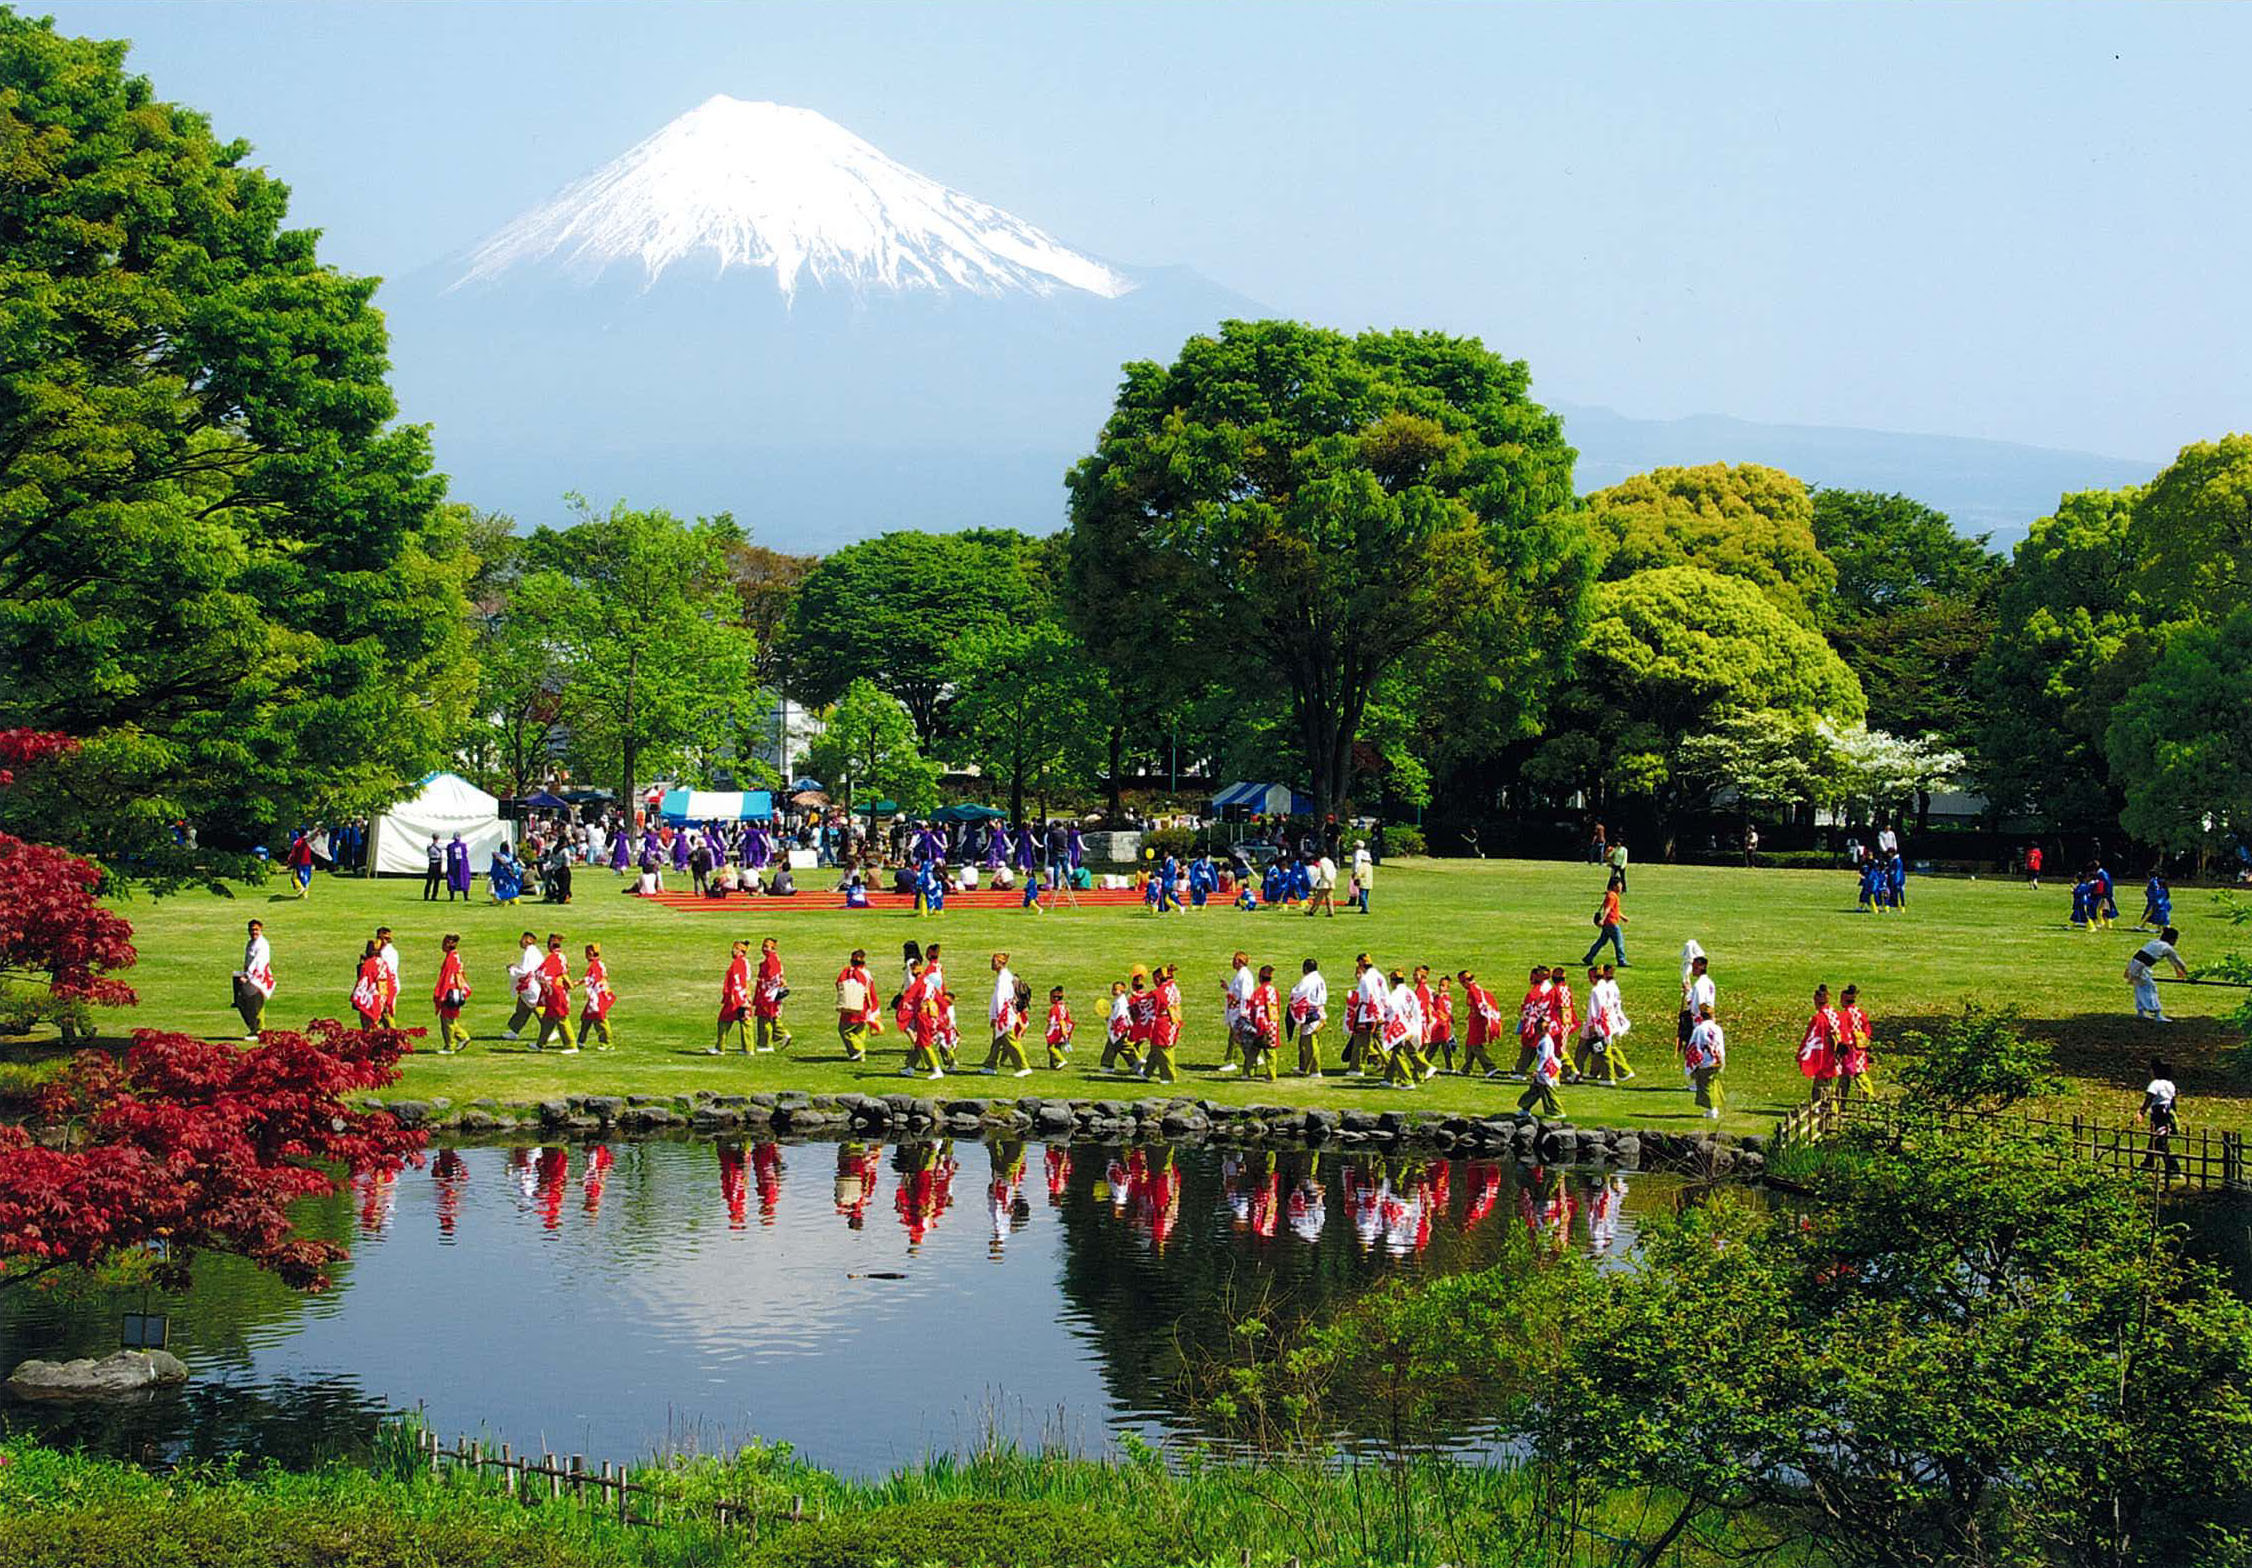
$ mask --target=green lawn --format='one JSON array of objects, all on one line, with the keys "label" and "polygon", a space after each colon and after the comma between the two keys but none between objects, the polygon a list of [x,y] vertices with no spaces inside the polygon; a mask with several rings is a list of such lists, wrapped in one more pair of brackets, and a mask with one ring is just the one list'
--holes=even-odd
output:
[{"label": "green lawn", "polygon": [[[944,940],[968,1037],[982,1020],[986,955],[1004,945],[1037,992],[1064,983],[1082,1023],[1081,1062],[1096,1057],[1109,982],[1133,962],[1178,961],[1191,1015],[1181,1054],[1186,1091],[1224,1100],[1496,1110],[1514,1104],[1517,1086],[1440,1077],[1411,1097],[1342,1079],[1251,1084],[1210,1071],[1220,1052],[1219,992],[1238,944],[1288,977],[1306,955],[1320,958],[1339,1001],[1358,949],[1386,964],[1476,968],[1512,1011],[1533,961],[1578,966],[1601,879],[1584,864],[1429,861],[1387,864],[1378,877],[1374,914],[1310,922],[1294,912],[1213,909],[1160,920],[1139,909],[954,912],[933,919],[834,908],[824,892],[783,913],[744,905],[725,913],[677,913],[624,896],[608,871],[582,871],[572,906],[425,905],[418,881],[321,879],[304,902],[259,887],[231,900],[195,895],[127,904],[141,954],[132,1024],[234,1036],[228,989],[248,916],[266,919],[280,979],[270,1025],[344,1013],[360,942],[379,921],[395,928],[407,965],[402,1021],[426,1022],[441,933],[459,930],[477,998],[468,1016],[479,1041],[461,1056],[411,1058],[403,1093],[519,1102],[567,1092],[887,1091],[898,1086],[896,1034],[862,1067],[843,1062],[828,1011],[831,978],[849,948],[863,945],[888,996],[904,939]],[[2168,987],[2174,1029],[2136,1022],[2119,970],[2139,938],[2127,929],[2081,935],[2065,924],[2067,892],[1992,880],[1912,880],[1906,916],[1857,915],[1845,873],[1650,866],[1632,870],[1624,995],[1636,1028],[1628,1043],[1642,1080],[1620,1089],[1567,1088],[1566,1112],[1591,1124],[1692,1125],[1694,1113],[1671,1050],[1680,944],[1693,935],[1710,954],[1731,1039],[1729,1127],[1752,1131],[1805,1093],[1793,1055],[1813,984],[1857,982],[1878,1024],[1877,1084],[1885,1083],[1885,1038],[1976,999],[2020,1007],[2031,1028],[2057,1041],[2080,1107],[2111,1116],[2133,1110],[2153,1048],[2173,1056],[2192,1124],[2252,1126],[2252,1083],[2224,1071],[2218,1057],[2235,1036],[2217,1021],[2239,994],[2218,988]],[[618,994],[616,1051],[557,1058],[499,1042],[516,933],[526,927],[567,937],[576,974],[583,942],[601,941]],[[787,1011],[800,1043],[791,1055],[705,1056],[730,938],[778,935],[795,992]],[[2224,938],[2210,893],[2185,890],[2176,899],[2193,965]],[[1035,1092],[1133,1097],[1125,1083],[1077,1067],[1024,1081]]]}]

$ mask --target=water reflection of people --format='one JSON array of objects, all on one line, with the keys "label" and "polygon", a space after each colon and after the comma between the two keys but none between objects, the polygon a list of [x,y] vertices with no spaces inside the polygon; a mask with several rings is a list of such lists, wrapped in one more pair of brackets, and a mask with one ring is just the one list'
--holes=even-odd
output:
[{"label": "water reflection of people", "polygon": [[867,1208],[876,1187],[880,1168],[880,1150],[854,1141],[838,1145],[836,1176],[833,1191],[833,1202],[837,1213],[845,1218],[849,1229],[857,1231],[864,1227]]},{"label": "water reflection of people", "polygon": [[1270,1149],[1250,1159],[1231,1153],[1222,1159],[1223,1199],[1229,1211],[1231,1227],[1238,1233],[1248,1233],[1269,1241],[1277,1232],[1281,1203],[1280,1176],[1275,1153]]},{"label": "water reflection of people", "polygon": [[1004,1139],[987,1143],[990,1168],[987,1194],[990,1225],[989,1256],[995,1262],[1001,1261],[1008,1236],[1028,1224],[1031,1211],[1021,1192],[1027,1168],[1022,1141]]},{"label": "water reflection of people", "polygon": [[1490,1216],[1497,1205],[1504,1186],[1503,1173],[1499,1162],[1487,1160],[1467,1161],[1466,1174],[1471,1197],[1461,1224],[1465,1232],[1480,1224]]},{"label": "water reflection of people", "polygon": [[1598,1255],[1608,1252],[1617,1240],[1623,1203],[1629,1189],[1625,1176],[1615,1172],[1594,1184],[1589,1203],[1589,1226],[1591,1250]]},{"label": "water reflection of people", "polygon": [[596,1144],[587,1149],[586,1164],[582,1178],[584,1210],[590,1221],[598,1217],[609,1174],[614,1163],[614,1156],[606,1145]]},{"label": "water reflection of people", "polygon": [[750,1152],[753,1179],[758,1198],[759,1216],[762,1226],[772,1227],[778,1211],[784,1167],[781,1146],[770,1140],[755,1143]]},{"label": "water reflection of people", "polygon": [[1181,1201],[1181,1179],[1173,1148],[1164,1145],[1154,1155],[1142,1149],[1131,1150],[1128,1159],[1130,1211],[1135,1229],[1146,1236],[1155,1252],[1163,1253],[1177,1224]]},{"label": "water reflection of people", "polygon": [[952,1154],[951,1141],[902,1145],[895,1150],[894,1165],[900,1180],[895,1196],[895,1209],[908,1235],[910,1253],[914,1252],[951,1204],[951,1182],[958,1168]]},{"label": "water reflection of people", "polygon": [[358,1203],[358,1225],[363,1234],[382,1235],[388,1227],[396,1202],[396,1173],[370,1169],[353,1177],[352,1184]]},{"label": "water reflection of people", "polygon": [[724,1141],[717,1148],[720,1188],[728,1217],[729,1228],[735,1230],[746,1229],[748,1194],[744,1151],[740,1142]]},{"label": "water reflection of people", "polygon": [[568,1183],[568,1150],[560,1145],[541,1148],[537,1157],[535,1180],[536,1199],[543,1227],[551,1231],[559,1228],[561,1210]]},{"label": "water reflection of people", "polygon": [[1287,1215],[1290,1228],[1299,1239],[1308,1244],[1317,1244],[1326,1225],[1326,1191],[1311,1169],[1294,1184],[1287,1200]]},{"label": "water reflection of people", "polygon": [[1060,1143],[1050,1143],[1044,1149],[1044,1165],[1048,1200],[1052,1208],[1060,1208],[1064,1201],[1073,1167],[1068,1145]]},{"label": "water reflection of people", "polygon": [[436,1189],[436,1215],[441,1238],[451,1238],[456,1228],[468,1173],[467,1164],[457,1150],[444,1149],[437,1154],[431,1167]]},{"label": "water reflection of people", "polygon": [[1536,1255],[1559,1256],[1567,1250],[1578,1204],[1559,1172],[1536,1165],[1519,1191],[1520,1214],[1532,1237]]}]

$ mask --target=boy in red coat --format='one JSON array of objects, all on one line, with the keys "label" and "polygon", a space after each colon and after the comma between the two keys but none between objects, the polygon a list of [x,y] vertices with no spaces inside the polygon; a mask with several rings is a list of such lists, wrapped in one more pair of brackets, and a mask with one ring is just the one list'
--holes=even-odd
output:
[{"label": "boy in red coat", "polygon": [[752,1015],[752,978],[748,942],[736,941],[732,946],[731,960],[724,976],[715,1043],[706,1054],[721,1054],[731,1030],[746,1055],[754,1053],[748,1026]]}]

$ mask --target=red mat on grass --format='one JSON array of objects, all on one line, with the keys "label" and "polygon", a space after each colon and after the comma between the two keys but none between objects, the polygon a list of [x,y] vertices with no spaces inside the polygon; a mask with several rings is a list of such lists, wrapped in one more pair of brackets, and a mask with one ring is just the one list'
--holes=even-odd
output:
[{"label": "red mat on grass", "polygon": [[[817,891],[804,889],[790,897],[736,895],[723,899],[702,898],[691,891],[672,891],[651,895],[646,901],[680,911],[695,913],[769,914],[789,910],[844,911],[843,895],[830,887]],[[1051,893],[1042,895],[1049,907],[1070,907],[1069,899],[1075,898],[1081,907],[1137,906],[1145,902],[1143,893],[1130,889],[1087,889],[1070,895]],[[1022,890],[982,888],[975,891],[948,893],[944,909],[1015,909],[1021,906]],[[914,898],[886,891],[869,894],[868,908],[877,911],[912,911]]]}]

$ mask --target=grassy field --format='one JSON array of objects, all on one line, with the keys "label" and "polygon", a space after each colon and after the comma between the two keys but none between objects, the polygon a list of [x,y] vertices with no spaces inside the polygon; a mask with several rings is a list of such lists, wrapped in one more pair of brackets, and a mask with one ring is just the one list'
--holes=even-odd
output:
[{"label": "grassy field", "polygon": [[[128,903],[141,957],[130,977],[143,998],[130,1023],[231,1037],[240,1031],[227,997],[248,916],[266,920],[280,980],[269,1025],[344,1014],[360,943],[379,922],[394,927],[407,967],[402,1022],[426,1022],[441,933],[459,931],[476,997],[467,1018],[478,1041],[460,1056],[411,1058],[403,1093],[519,1102],[569,1092],[889,1091],[899,1086],[897,1036],[887,1031],[867,1065],[847,1065],[834,1035],[830,982],[846,952],[862,945],[887,996],[903,940],[944,940],[972,1058],[980,1058],[987,954],[1002,946],[1037,993],[1064,983],[1082,1024],[1079,1066],[1023,1081],[1027,1092],[1134,1097],[1133,1087],[1091,1071],[1110,982],[1134,962],[1177,961],[1190,1014],[1181,1054],[1184,1092],[1237,1102],[1497,1109],[1513,1106],[1518,1086],[1441,1077],[1411,1096],[1340,1078],[1251,1083],[1211,1071],[1220,1056],[1220,991],[1237,945],[1289,977],[1307,955],[1320,958],[1339,1001],[1360,949],[1384,964],[1476,969],[1512,1011],[1534,961],[1579,967],[1601,883],[1593,868],[1567,863],[1451,860],[1389,863],[1378,877],[1373,913],[1310,921],[1294,912],[1215,908],[1160,920],[1139,909],[953,912],[934,918],[833,908],[828,893],[805,896],[797,907],[678,913],[625,896],[608,871],[582,872],[572,905],[424,904],[417,881],[320,878],[304,902],[258,887],[229,900],[200,895]],[[2152,1050],[2168,1051],[2184,1089],[2190,1126],[2252,1126],[2252,1080],[2224,1069],[2220,1053],[2237,1038],[2220,1020],[2240,993],[2211,987],[2166,987],[2174,1028],[2137,1022],[2119,971],[2140,938],[2128,929],[2082,935],[2066,924],[2067,892],[1993,880],[1913,880],[1905,916],[1858,915],[1845,873],[1650,866],[1632,870],[1624,996],[1636,1028],[1627,1042],[1641,1080],[1620,1088],[1567,1087],[1563,1105],[1574,1119],[1596,1124],[1693,1126],[1695,1112],[1672,1056],[1680,947],[1692,936],[1709,952],[1730,1037],[1730,1128],[1752,1131],[1805,1095],[1793,1055],[1814,983],[1858,983],[1877,1024],[1876,1083],[1885,1083],[1885,1040],[1975,1000],[2020,1008],[2030,1030],[2056,1040],[2078,1107],[2109,1116],[2133,1111]],[[505,969],[523,928],[567,937],[575,975],[584,942],[601,942],[617,992],[615,1051],[556,1057],[498,1040],[508,1005]],[[790,1053],[705,1056],[730,939],[778,936],[794,990],[785,1014],[798,1039]],[[2226,933],[2210,893],[2182,890],[2175,903],[2190,963],[2210,957]]]}]

